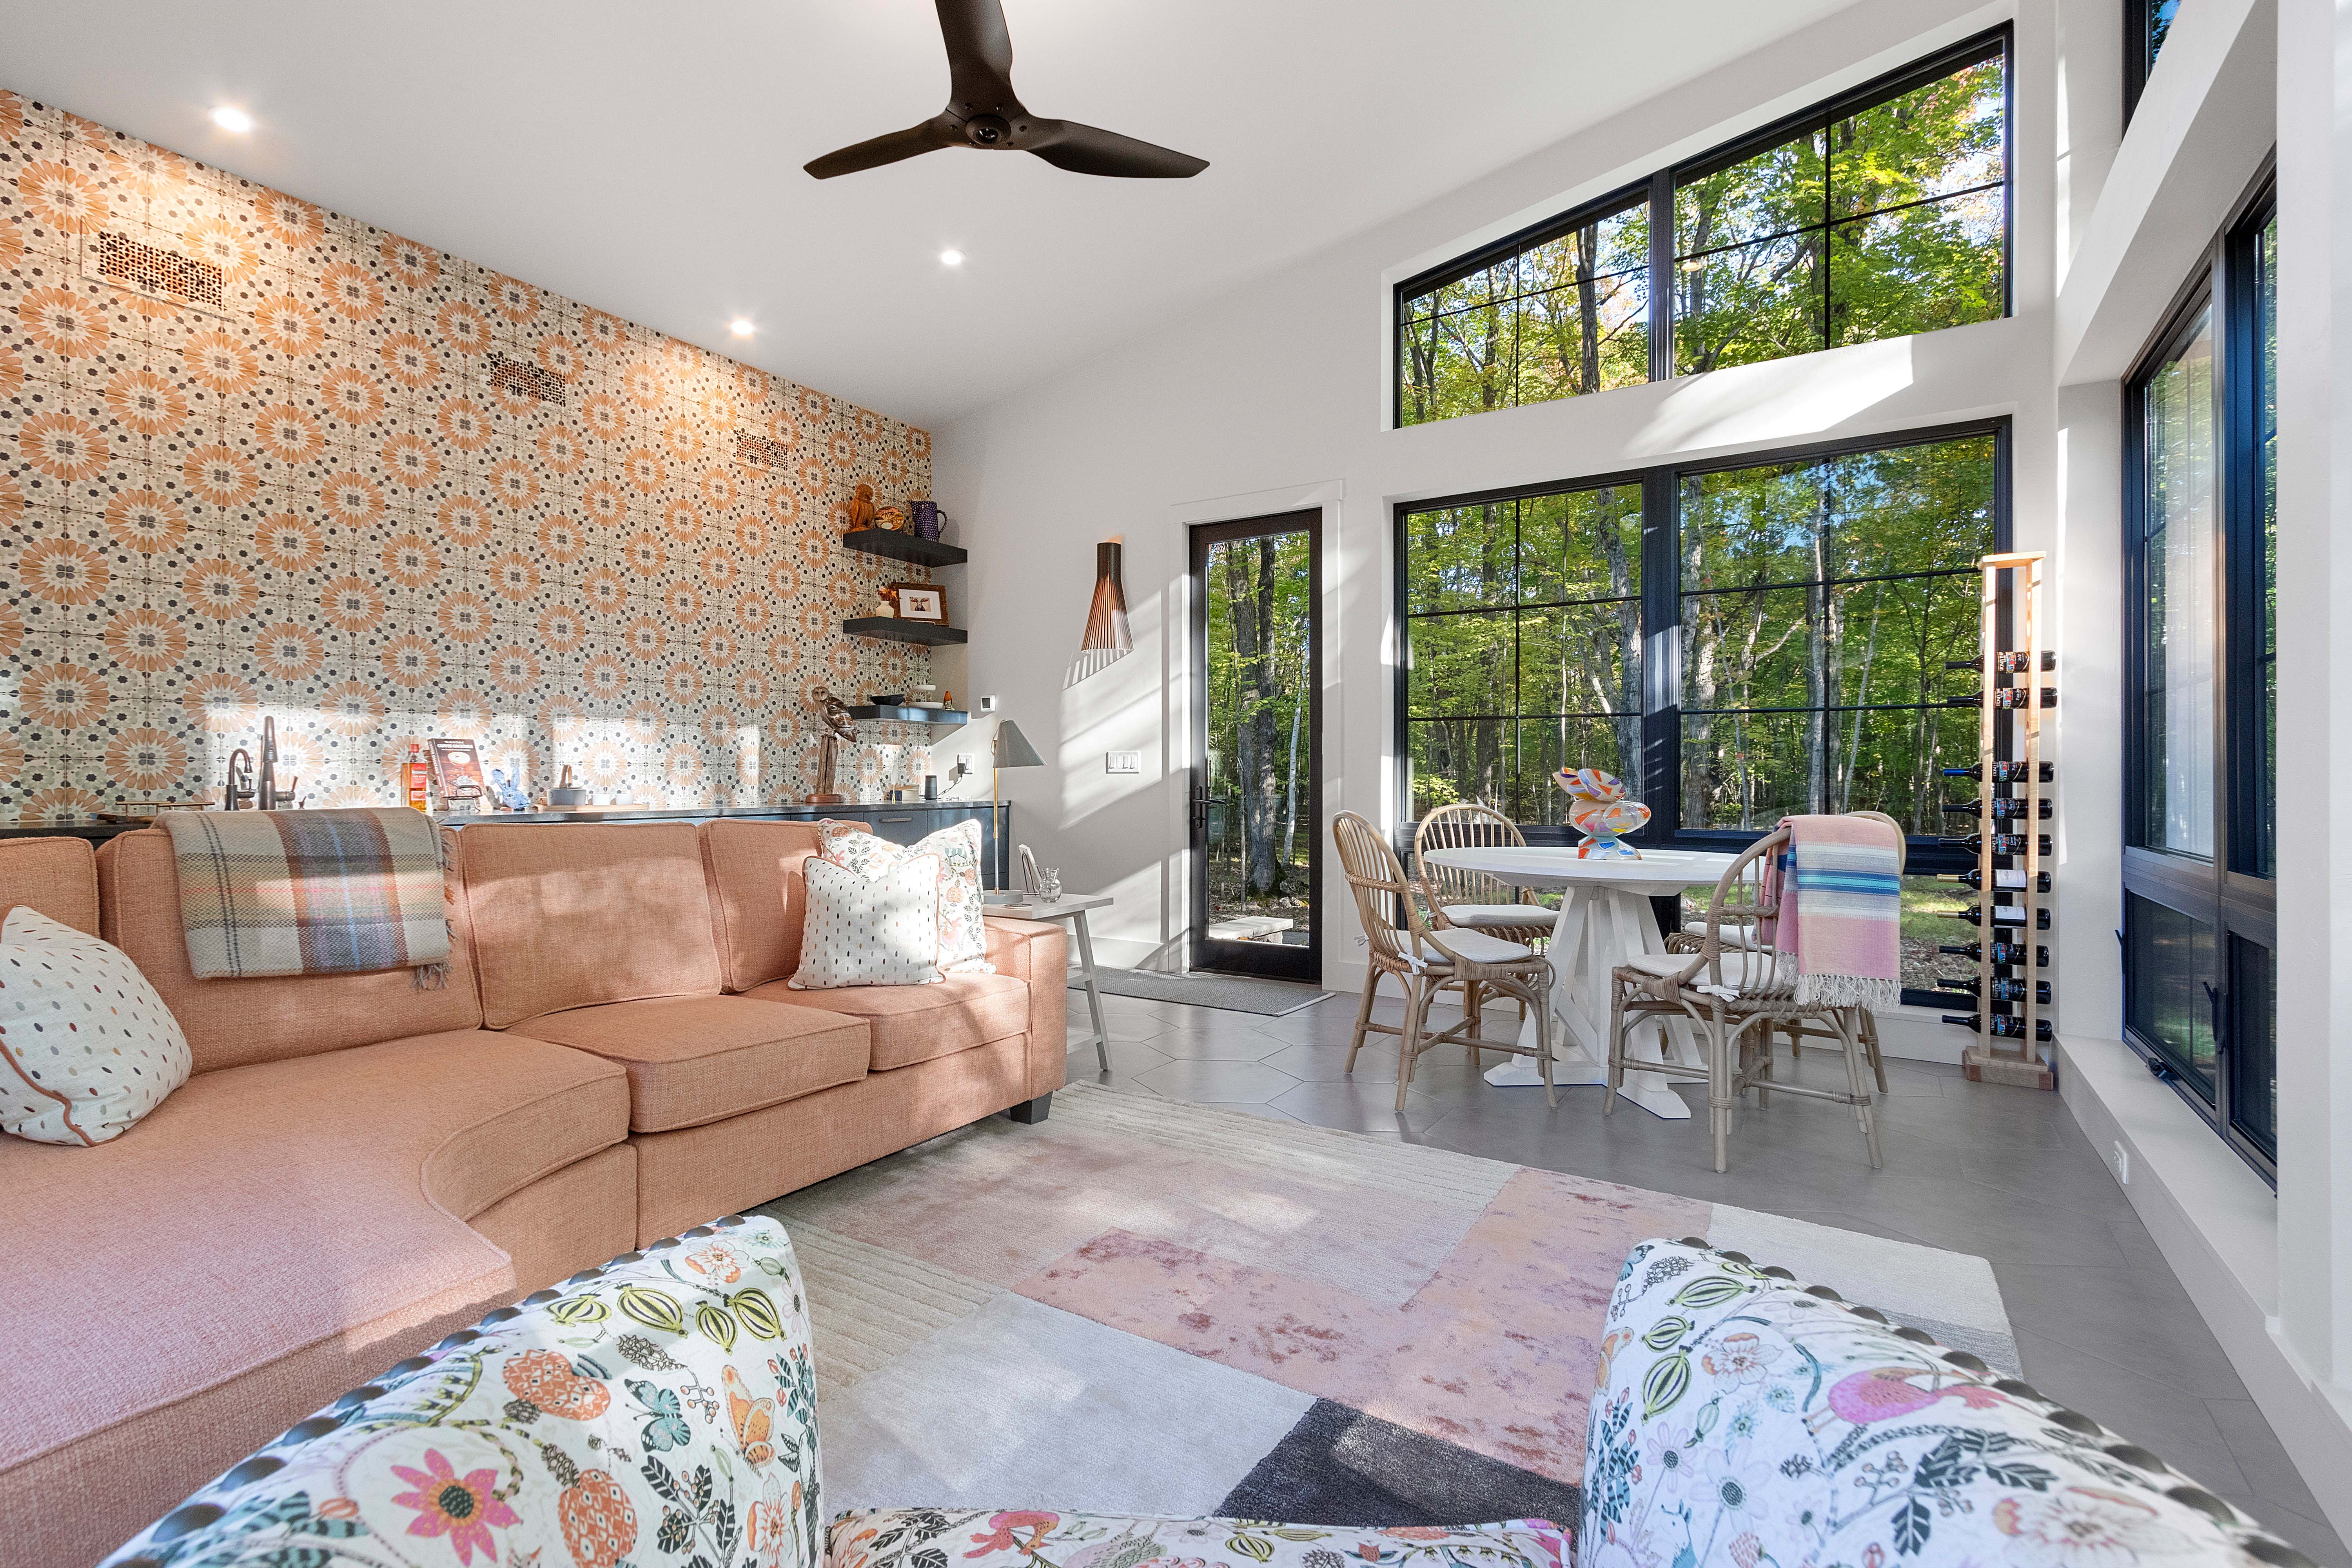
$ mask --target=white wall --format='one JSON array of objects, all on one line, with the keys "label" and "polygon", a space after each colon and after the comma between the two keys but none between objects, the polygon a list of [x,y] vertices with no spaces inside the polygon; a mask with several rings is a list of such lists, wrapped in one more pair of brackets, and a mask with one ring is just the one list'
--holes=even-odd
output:
[{"label": "white wall", "polygon": [[[2051,32],[2039,6],[2018,19],[2017,314],[2006,321],[1402,430],[1387,429],[1390,286],[1396,279],[2002,20],[2011,9],[1940,0],[1867,0],[1830,21],[1362,234],[937,433],[934,485],[975,553],[963,587],[973,637],[963,669],[941,678],[961,691],[996,694],[1053,766],[1003,775],[1016,828],[1074,886],[1109,888],[1120,900],[1105,950],[1132,963],[1178,939],[1182,928],[1182,602],[1186,522],[1277,510],[1305,493],[1328,497],[1324,806],[1392,821],[1391,505],[1397,500],[1597,473],[1682,458],[1895,430],[1992,414],[2016,415],[2017,535],[2022,548],[2047,545],[2055,500],[2047,346],[2053,291]],[[1123,534],[1137,653],[1074,689],[1062,689],[1090,593],[1094,541]],[[1362,973],[1351,907],[1334,869],[1325,885],[1325,984],[1352,988]],[[1142,750],[1141,778],[1107,776],[1104,751]],[[940,749],[984,749],[978,736]]]}]

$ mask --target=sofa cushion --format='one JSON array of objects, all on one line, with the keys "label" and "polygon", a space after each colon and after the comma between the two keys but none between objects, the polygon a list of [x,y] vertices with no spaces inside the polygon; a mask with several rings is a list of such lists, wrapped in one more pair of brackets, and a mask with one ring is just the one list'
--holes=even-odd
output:
[{"label": "sofa cushion", "polygon": [[447,984],[425,989],[409,968],[357,973],[205,980],[193,973],[180,915],[178,875],[171,838],[163,829],[151,827],[119,836],[101,847],[96,858],[101,898],[101,935],[128,954],[158,992],[186,1034],[195,1074],[446,1031],[476,1028],[482,1021],[474,979],[465,906],[459,899],[450,901],[451,951]]},{"label": "sofa cushion", "polygon": [[738,993],[791,975],[798,965],[805,909],[803,865],[820,847],[820,834],[814,823],[718,819],[700,826],[701,845],[712,903],[725,989]]},{"label": "sofa cushion", "polygon": [[[388,1563],[579,1564],[719,1563],[779,1568],[822,1568],[824,1506],[809,1321],[803,1286],[783,1226],[762,1218],[728,1221],[611,1262],[549,1300],[497,1314],[382,1379],[349,1408],[322,1414],[317,1430],[288,1435],[129,1544],[117,1559],[215,1563]],[[582,1329],[601,1322],[627,1330],[596,1343]]]},{"label": "sofa cushion", "polygon": [[1581,1568],[1633,1568],[1675,1556],[1705,1565],[1774,1563],[2281,1563],[2295,1556],[2229,1506],[2080,1414],[2063,1409],[1966,1352],[1947,1352],[1923,1331],[1891,1327],[1881,1314],[1696,1241],[1649,1240],[1632,1249],[1610,1299],[1590,1415],[1577,1560]]},{"label": "sofa cushion", "polygon": [[750,992],[751,998],[854,1016],[871,1027],[871,1068],[882,1072],[1023,1034],[1029,1027],[1030,989],[1022,978],[997,973],[947,975],[941,983],[913,986],[863,985],[825,990],[794,990],[780,981]]},{"label": "sofa cushion", "polygon": [[30,906],[61,923],[92,935],[100,933],[100,905],[95,855],[89,840],[59,837],[0,840],[0,913],[17,905]]},{"label": "sofa cushion", "polygon": [[887,867],[873,876],[818,858],[803,865],[807,910],[799,968],[787,984],[793,989],[822,990],[860,986],[929,985],[940,983],[942,861],[937,855],[923,855]]},{"label": "sofa cushion", "polygon": [[692,824],[481,824],[457,833],[461,882],[475,932],[484,1019],[495,1029],[543,1014],[605,1003],[719,993],[720,974],[698,830]]},{"label": "sofa cushion", "polygon": [[645,1132],[689,1127],[786,1100],[864,1076],[869,1054],[866,1025],[860,1019],[811,1008],[788,1008],[739,995],[649,999],[565,1011],[522,1021],[509,1031],[587,1051],[624,1067],[630,1081],[631,1130]]},{"label": "sofa cushion", "polygon": [[152,986],[121,950],[25,906],[9,910],[0,929],[0,1131],[45,1142],[87,1147],[116,1138],[157,1107],[190,1076],[190,1059],[184,1035]]},{"label": "sofa cushion", "polygon": [[465,1222],[541,1177],[619,1142],[626,1133],[626,1079],[614,1064],[548,1043],[467,1029],[197,1075],[124,1136],[87,1150],[0,1138],[0,1247],[39,1278],[10,1305],[11,1340],[41,1351],[0,1358],[0,1540],[26,1562],[86,1563],[248,1447],[517,1289],[510,1260]]}]

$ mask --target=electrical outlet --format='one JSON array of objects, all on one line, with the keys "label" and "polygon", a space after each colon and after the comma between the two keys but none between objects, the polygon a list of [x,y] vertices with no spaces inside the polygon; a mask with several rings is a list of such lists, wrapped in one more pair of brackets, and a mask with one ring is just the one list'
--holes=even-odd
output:
[{"label": "electrical outlet", "polygon": [[2113,1142],[2111,1163],[2120,1184],[2128,1185],[2130,1178],[2128,1152],[2119,1140]]},{"label": "electrical outlet", "polygon": [[1141,770],[1141,752],[1138,751],[1111,751],[1107,753],[1107,773],[1113,774],[1139,774]]},{"label": "electrical outlet", "polygon": [[973,770],[976,764],[976,753],[956,753],[956,763],[958,767],[968,772]]},{"label": "electrical outlet", "polygon": [[983,695],[979,700],[978,711],[984,713],[993,713],[998,710],[999,699],[993,695]]}]

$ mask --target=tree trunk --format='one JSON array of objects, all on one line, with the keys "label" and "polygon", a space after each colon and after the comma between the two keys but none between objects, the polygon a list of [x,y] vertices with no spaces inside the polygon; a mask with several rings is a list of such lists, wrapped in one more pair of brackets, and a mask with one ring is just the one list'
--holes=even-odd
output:
[{"label": "tree trunk", "polygon": [[1293,701],[1285,789],[1286,793],[1281,861],[1286,868],[1293,864],[1297,815],[1297,787],[1298,747],[1303,712],[1307,704],[1308,693],[1306,683],[1306,663],[1303,642],[1300,676]]},{"label": "tree trunk", "polygon": [[1599,359],[1600,339],[1595,271],[1597,267],[1598,226],[1589,226],[1576,232],[1576,276],[1579,309],[1579,381],[1576,390],[1580,395],[1599,391]]},{"label": "tree trunk", "polygon": [[[1270,654],[1274,587],[1273,550],[1268,541],[1241,542],[1228,548],[1226,576],[1238,690],[1235,706],[1236,803],[1243,827],[1245,892],[1261,898],[1278,890],[1282,878],[1274,853],[1275,805],[1277,798]],[[1254,555],[1256,568],[1255,585],[1249,572]]]}]

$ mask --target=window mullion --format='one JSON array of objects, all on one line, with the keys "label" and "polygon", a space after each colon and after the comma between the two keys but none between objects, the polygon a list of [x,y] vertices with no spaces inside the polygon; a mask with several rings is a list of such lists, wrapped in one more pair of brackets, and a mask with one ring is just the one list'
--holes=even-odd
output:
[{"label": "window mullion", "polygon": [[1638,779],[1652,813],[1651,831],[1669,839],[1681,830],[1679,797],[1681,738],[1678,703],[1681,680],[1679,553],[1675,469],[1661,468],[1643,475],[1642,591],[1642,655],[1643,757]]},{"label": "window mullion", "polygon": [[[1675,375],[1674,335],[1675,178],[1672,169],[1661,171],[1652,177],[1649,199],[1650,222],[1648,259],[1650,333],[1649,378],[1654,384],[1667,381]],[[1647,536],[1647,501],[1645,490],[1645,540]]]}]

